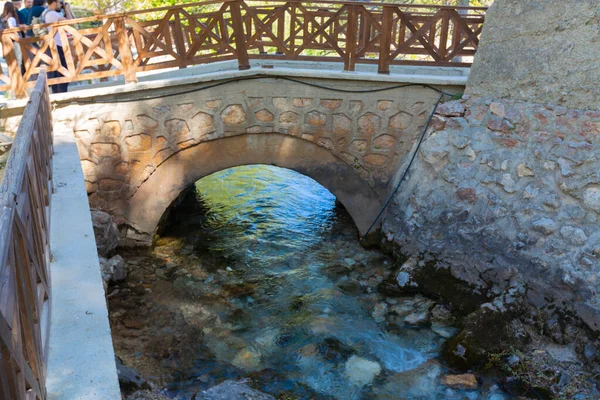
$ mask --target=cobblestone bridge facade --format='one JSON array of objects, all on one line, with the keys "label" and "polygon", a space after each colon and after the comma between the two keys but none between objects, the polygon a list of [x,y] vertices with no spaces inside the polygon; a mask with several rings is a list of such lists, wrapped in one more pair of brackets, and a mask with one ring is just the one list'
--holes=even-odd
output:
[{"label": "cobblestone bridge facade", "polygon": [[[395,85],[376,82],[312,80],[321,87],[274,78],[264,77],[203,88],[202,84],[183,88],[124,94],[100,104],[78,104],[56,109],[55,118],[73,130],[76,136],[91,206],[108,211],[121,222],[123,244],[149,243],[163,213],[184,189],[202,177],[222,169],[246,164],[270,164],[292,169],[314,178],[330,190],[350,212],[360,232],[365,233],[389,194],[391,183],[423,129],[439,95],[431,89],[418,86],[371,92]],[[161,98],[144,100],[148,95]]]}]

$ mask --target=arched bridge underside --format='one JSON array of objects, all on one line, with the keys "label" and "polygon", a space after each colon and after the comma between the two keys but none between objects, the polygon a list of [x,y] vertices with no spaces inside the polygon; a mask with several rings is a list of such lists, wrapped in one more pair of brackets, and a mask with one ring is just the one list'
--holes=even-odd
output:
[{"label": "arched bridge underside", "polygon": [[[223,169],[248,164],[269,164],[291,169],[313,178],[332,192],[351,214],[360,233],[364,234],[375,218],[390,191],[391,184],[423,129],[439,95],[431,89],[421,86],[401,87],[397,84],[346,80],[303,79],[304,83],[266,76],[246,80],[199,83],[114,94],[91,100],[79,98],[78,103],[59,104],[55,112],[55,120],[67,124],[76,135],[91,206],[110,212],[120,222],[123,245],[149,244],[162,215],[181,191],[200,178]],[[461,91],[459,87],[443,89]]]}]

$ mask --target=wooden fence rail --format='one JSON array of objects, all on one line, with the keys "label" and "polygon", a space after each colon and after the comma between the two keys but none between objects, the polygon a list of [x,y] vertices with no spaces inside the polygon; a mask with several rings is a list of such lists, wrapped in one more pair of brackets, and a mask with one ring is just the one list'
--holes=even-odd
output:
[{"label": "wooden fence rail", "polygon": [[[122,75],[126,82],[137,82],[136,73],[169,68],[179,68],[217,61],[238,59],[239,69],[248,69],[250,59],[271,59],[344,62],[344,70],[352,71],[358,63],[377,64],[379,73],[389,73],[390,65],[408,64],[444,66],[469,66],[471,62],[460,59],[475,55],[484,21],[485,8],[478,8],[336,1],[310,2],[295,0],[226,0],[184,4],[176,6],[65,21],[49,25],[49,32],[46,36],[21,38],[18,33],[25,29],[13,28],[0,33],[9,74],[0,71],[0,90],[12,89],[19,98],[25,96],[25,88],[35,85],[32,79],[44,65],[50,71],[59,71],[63,76],[49,79],[50,84],[63,83]],[[64,47],[66,66],[61,65],[54,41],[55,34],[70,45]],[[25,66],[25,74],[21,73],[14,55],[14,46],[20,46]]]},{"label": "wooden fence rail", "polygon": [[49,246],[50,218],[50,198],[52,190],[52,155],[53,151],[51,113],[45,72],[41,71],[25,111],[9,156],[3,181],[0,187],[0,399],[20,400],[25,399],[46,399],[45,384],[49,319],[50,276],[49,272],[50,254]]}]

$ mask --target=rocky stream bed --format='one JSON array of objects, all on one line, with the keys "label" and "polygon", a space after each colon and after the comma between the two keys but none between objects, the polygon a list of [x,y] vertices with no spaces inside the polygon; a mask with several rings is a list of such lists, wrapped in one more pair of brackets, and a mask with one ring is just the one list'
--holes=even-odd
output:
[{"label": "rocky stream bed", "polygon": [[[520,307],[518,286],[492,302],[464,292],[465,301],[445,301],[444,290],[462,290],[451,280],[440,279],[438,291],[420,291],[418,271],[427,271],[421,260],[389,256],[378,250],[365,250],[359,245],[351,219],[330,193],[308,178],[278,168],[250,166],[224,171],[199,181],[197,187],[184,194],[166,218],[163,231],[152,249],[121,250],[113,256],[117,236],[109,243],[98,241],[107,292],[111,327],[124,399],[423,399],[598,398],[592,369],[581,357],[582,352],[594,361],[598,344],[580,332],[554,328],[574,340],[553,341],[541,327],[512,318]],[[95,213],[96,238],[117,232],[105,214]]]}]

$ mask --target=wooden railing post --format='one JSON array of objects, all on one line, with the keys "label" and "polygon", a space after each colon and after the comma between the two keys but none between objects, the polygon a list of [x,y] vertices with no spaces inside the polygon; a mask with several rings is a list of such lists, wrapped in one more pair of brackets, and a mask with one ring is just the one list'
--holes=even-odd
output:
[{"label": "wooden railing post", "polygon": [[348,7],[348,17],[346,28],[346,51],[344,63],[344,71],[354,71],[355,69],[356,56],[357,42],[357,35],[358,15],[356,6],[352,5]]},{"label": "wooden railing post", "polygon": [[180,59],[180,64],[179,68],[187,68],[186,58],[186,54],[187,54],[185,46],[185,40],[181,21],[180,10],[176,10],[175,15],[175,19],[173,28],[173,32],[177,53]]},{"label": "wooden railing post", "polygon": [[119,16],[114,21],[116,34],[118,38],[119,52],[121,56],[121,63],[122,65],[124,78],[126,83],[137,83],[138,81],[136,74],[132,55],[125,24],[125,16]]},{"label": "wooden railing post", "polygon": [[378,68],[378,73],[383,74],[390,74],[389,68],[391,60],[391,45],[392,31],[394,7],[384,5],[383,9],[382,24],[382,29],[380,43],[379,61]]},{"label": "wooden railing post", "polygon": [[21,68],[18,64],[15,52],[15,46],[19,46],[19,43],[14,43],[11,37],[12,36],[17,34],[5,34],[7,33],[1,35],[1,39],[4,57],[7,63],[11,86],[11,90],[17,99],[26,98],[25,83],[21,72]]},{"label": "wooden railing post", "polygon": [[239,70],[245,70],[250,69],[250,67],[248,55],[244,30],[244,26],[241,14],[241,6],[242,0],[238,0],[230,3],[230,8],[232,19],[234,35],[235,35],[236,54],[238,61],[238,66]]},{"label": "wooden railing post", "polygon": [[[278,15],[277,24],[277,39],[283,43],[285,42],[285,36],[284,38],[285,30],[285,15],[284,8],[282,7],[276,12],[280,15]],[[281,55],[284,54],[284,47],[280,46],[278,46],[277,54]]]},{"label": "wooden railing post", "polygon": [[446,61],[448,43],[448,38],[450,18],[449,14],[446,9],[442,19],[442,23],[440,37],[439,53],[443,61]]}]

